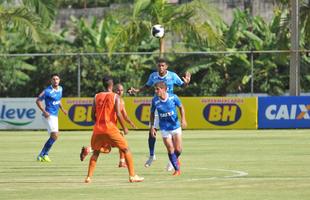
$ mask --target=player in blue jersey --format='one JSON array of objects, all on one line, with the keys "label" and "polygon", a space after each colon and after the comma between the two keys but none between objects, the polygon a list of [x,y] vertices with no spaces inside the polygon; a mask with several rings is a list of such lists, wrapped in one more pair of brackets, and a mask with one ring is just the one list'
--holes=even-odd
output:
[{"label": "player in blue jersey", "polygon": [[[151,73],[146,83],[143,87],[139,89],[131,88],[131,89],[127,91],[131,94],[133,94],[141,92],[154,86],[156,82],[162,81],[166,83],[167,87],[167,91],[169,94],[173,94],[174,85],[180,86],[183,87],[187,86],[189,83],[191,78],[191,74],[188,72],[186,72],[184,77],[180,78],[176,73],[167,70],[168,66],[165,60],[163,59],[159,59],[157,67],[157,72],[155,72]],[[149,132],[148,142],[149,148],[149,157],[145,164],[145,167],[149,167],[156,158],[155,153],[155,147],[156,137],[151,137],[151,133]],[[156,112],[155,113],[155,117],[154,124],[153,124],[156,129],[159,129],[158,122],[158,116]],[[173,168],[171,164],[172,163],[168,163],[167,168],[168,171],[171,171]]]},{"label": "player in blue jersey", "polygon": [[[48,154],[52,146],[57,139],[58,137],[59,132],[58,127],[58,115],[59,107],[65,115],[67,115],[67,111],[62,107],[61,102],[62,94],[63,90],[61,86],[59,85],[60,81],[60,78],[58,74],[52,74],[51,77],[51,85],[46,88],[41,92],[36,101],[36,103],[39,108],[42,112],[43,118],[46,124],[47,128],[47,130],[50,136],[48,140],[47,140],[40,153],[37,157],[37,161],[44,162],[51,162],[50,157],[49,159]],[[43,105],[43,104],[43,100],[45,103],[45,109]]]},{"label": "player in blue jersey", "polygon": [[[175,171],[173,174],[174,176],[178,176],[181,174],[180,169],[180,164],[179,157],[182,151],[182,131],[181,127],[184,128],[188,125],[185,118],[185,112],[180,100],[177,95],[173,94],[167,92],[167,85],[163,81],[155,83],[155,90],[156,96],[152,99],[150,121],[153,124],[155,116],[155,110],[157,110],[159,118],[159,125],[164,143],[167,149],[169,159],[172,164]],[[152,137],[156,137],[157,129],[152,125],[151,124],[150,130]],[[181,125],[178,119],[178,114],[176,108],[177,106],[180,112],[181,118]]]}]

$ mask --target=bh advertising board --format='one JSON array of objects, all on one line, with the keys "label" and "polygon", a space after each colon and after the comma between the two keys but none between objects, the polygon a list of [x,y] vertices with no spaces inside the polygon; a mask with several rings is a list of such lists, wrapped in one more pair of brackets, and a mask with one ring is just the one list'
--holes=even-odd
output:
[{"label": "bh advertising board", "polygon": [[81,130],[85,129],[88,130],[92,129],[93,125],[93,123],[91,117],[91,112],[92,108],[93,98],[62,98],[61,102],[64,109],[68,110],[68,114],[67,116],[65,115],[61,112],[59,112],[59,129],[66,130],[77,130],[81,129]]},{"label": "bh advertising board", "polygon": [[258,97],[258,114],[259,128],[310,128],[310,96],[284,96],[280,97]]},{"label": "bh advertising board", "polygon": [[186,117],[189,129],[257,129],[257,98],[253,97],[246,98],[232,97],[185,97],[181,99],[186,111]]},{"label": "bh advertising board", "polygon": [[42,113],[38,108],[35,102],[37,98],[0,98],[0,129],[45,129],[46,127],[43,120],[42,119]]},{"label": "bh advertising board", "polygon": [[[257,129],[257,98],[253,97],[248,98],[228,97],[182,97],[181,100],[186,112],[186,117],[188,125],[187,129]],[[60,111],[59,120],[59,125],[60,129],[70,130],[79,129],[92,129],[93,123],[91,119],[92,98],[63,98],[62,103],[63,107],[68,110],[68,116],[64,116]],[[139,129],[148,129],[149,125],[150,111],[150,105],[152,97],[125,97],[124,100],[127,113],[130,118]]]}]

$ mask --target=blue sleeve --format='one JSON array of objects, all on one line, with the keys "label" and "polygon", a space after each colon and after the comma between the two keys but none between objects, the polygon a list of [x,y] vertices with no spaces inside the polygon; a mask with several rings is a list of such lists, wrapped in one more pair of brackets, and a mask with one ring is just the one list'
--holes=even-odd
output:
[{"label": "blue sleeve", "polygon": [[156,109],[155,104],[155,98],[152,99],[151,108],[151,113],[155,112]]},{"label": "blue sleeve", "polygon": [[174,99],[176,107],[177,105],[179,108],[182,104],[178,96],[176,95],[174,95]]},{"label": "blue sleeve", "polygon": [[145,85],[150,87],[154,85],[153,78],[152,80],[153,74],[154,73],[151,73]]},{"label": "blue sleeve", "polygon": [[41,93],[38,97],[39,100],[42,101],[46,98],[45,97],[46,90],[42,90],[44,91],[42,92]]},{"label": "blue sleeve", "polygon": [[174,83],[175,85],[182,86],[184,83],[179,76],[175,73],[173,73],[173,77]]}]

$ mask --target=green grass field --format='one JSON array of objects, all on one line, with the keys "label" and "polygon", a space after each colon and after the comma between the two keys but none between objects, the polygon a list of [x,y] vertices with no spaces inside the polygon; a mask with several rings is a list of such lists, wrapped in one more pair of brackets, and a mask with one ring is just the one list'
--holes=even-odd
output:
[{"label": "green grass field", "polygon": [[28,200],[39,199],[50,200],[73,199],[136,200],[142,199],[177,200],[189,199],[194,200],[223,200],[254,200],[305,200],[310,198],[310,130],[264,130],[260,131],[246,130],[212,131],[188,131],[183,133],[184,145],[183,154],[181,155],[182,167],[182,174],[179,178],[171,176],[171,172],[166,172],[165,168],[168,158],[160,137],[158,137],[156,148],[157,160],[150,168],[144,168],[143,164],[147,158],[147,131],[132,131],[127,137],[134,156],[135,165],[137,174],[145,177],[145,183],[128,183],[127,169],[118,169],[118,149],[113,149],[111,155],[100,155],[92,184],[83,183],[88,167],[89,156],[83,163],[79,161],[80,146],[89,144],[91,132],[62,132],[60,138],[55,144],[50,153],[51,163],[39,163],[35,159],[47,137],[47,133],[42,131],[26,132],[0,131],[0,199],[15,199]]}]

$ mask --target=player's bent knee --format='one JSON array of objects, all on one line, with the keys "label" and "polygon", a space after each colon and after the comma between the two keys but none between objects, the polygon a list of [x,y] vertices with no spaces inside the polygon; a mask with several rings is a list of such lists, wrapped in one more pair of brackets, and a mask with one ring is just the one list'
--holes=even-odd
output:
[{"label": "player's bent knee", "polygon": [[93,152],[93,156],[98,157],[100,153],[100,150],[94,150]]},{"label": "player's bent knee", "polygon": [[128,153],[129,151],[129,149],[127,148],[120,148],[120,151],[124,153]]},{"label": "player's bent knee", "polygon": [[182,152],[182,148],[178,148],[180,149],[176,148],[175,151],[176,152],[179,154],[183,153]]},{"label": "player's bent knee", "polygon": [[56,133],[52,133],[50,137],[54,139],[55,140],[59,139],[58,138],[58,134]]}]

